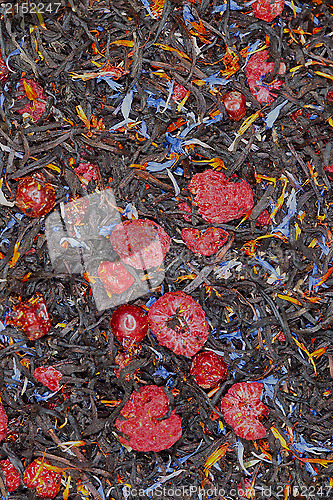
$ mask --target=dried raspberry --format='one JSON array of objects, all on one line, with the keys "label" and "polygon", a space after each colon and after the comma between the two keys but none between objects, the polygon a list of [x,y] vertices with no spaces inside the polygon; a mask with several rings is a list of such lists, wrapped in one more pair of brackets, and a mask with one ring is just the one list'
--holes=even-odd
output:
[{"label": "dried raspberry", "polygon": [[169,401],[162,387],[154,385],[140,387],[140,392],[133,392],[129,399],[120,412],[120,417],[116,420],[115,425],[119,431],[123,432],[128,435],[129,441],[123,437],[119,437],[120,442],[129,446],[137,451],[159,451],[170,448],[182,436],[181,418],[175,414],[174,408],[168,418],[163,418],[169,412]]},{"label": "dried raspberry", "polygon": [[101,280],[106,291],[112,294],[120,294],[127,290],[134,282],[134,278],[125,268],[122,263],[117,263],[105,261],[100,264],[98,268],[97,273]]},{"label": "dried raspberry", "polygon": [[264,21],[271,22],[273,19],[281,14],[284,8],[284,0],[256,0],[256,2],[251,5],[255,17]]},{"label": "dried raspberry", "polygon": [[51,469],[53,468],[46,460],[36,459],[27,467],[24,473],[24,483],[27,488],[36,488],[36,493],[38,497],[43,498],[52,499],[56,497],[60,489],[61,483],[62,473]]},{"label": "dried raspberry", "polygon": [[88,181],[95,180],[97,179],[97,177],[96,167],[94,164],[90,163],[79,163],[79,165],[73,169],[78,176],[85,178],[84,179]]},{"label": "dried raspberry", "polygon": [[88,197],[82,197],[72,200],[64,205],[65,219],[65,223],[76,225],[80,224],[85,216],[89,203]]},{"label": "dried raspberry", "polygon": [[[190,215],[192,211],[188,204],[184,202],[182,202],[178,204],[178,208],[180,211],[184,211],[190,213]],[[185,215],[183,215],[184,219],[188,222],[191,222],[191,216]]]},{"label": "dried raspberry", "polygon": [[[272,103],[277,96],[277,94],[271,93],[271,90],[278,89],[282,86],[283,82],[281,80],[275,79],[270,84],[263,83],[266,75],[274,70],[274,62],[266,62],[269,57],[268,49],[257,53],[250,57],[246,67],[246,75],[249,87],[251,92],[258,101],[260,103]],[[286,65],[282,62],[280,66],[278,74],[281,75],[286,72]]]},{"label": "dried raspberry", "polygon": [[12,463],[8,457],[6,460],[1,460],[0,462],[0,466],[5,477],[6,481],[6,487],[8,492],[10,493],[14,491],[20,486],[21,480],[20,476],[17,470]]},{"label": "dried raspberry", "polygon": [[225,244],[228,239],[229,233],[220,228],[211,227],[203,231],[192,228],[182,228],[181,236],[187,247],[194,252],[205,256],[209,256],[214,254]]},{"label": "dried raspberry", "polygon": [[180,84],[176,83],[175,82],[172,96],[172,100],[176,102],[180,102],[186,95],[187,93],[187,89],[183,86]]},{"label": "dried raspberry", "polygon": [[262,225],[266,225],[268,224],[270,219],[270,215],[268,211],[266,210],[264,210],[257,218],[256,222]]},{"label": "dried raspberry", "polygon": [[34,377],[45,386],[53,392],[60,390],[60,381],[62,377],[62,373],[57,370],[52,366],[45,367],[41,366],[34,370]]},{"label": "dried raspberry", "polygon": [[235,176],[226,179],[225,175],[221,172],[214,171],[210,169],[194,175],[188,187],[192,194],[196,194],[193,203],[199,207],[198,212],[207,222],[216,223],[225,223],[243,216],[254,206],[252,187],[244,180]]},{"label": "dried raspberry", "polygon": [[51,327],[51,323],[44,299],[43,295],[38,292],[25,302],[22,302],[18,305],[14,307],[10,317],[8,323],[23,331],[29,340],[35,340],[40,338],[47,334]]},{"label": "dried raspberry", "polygon": [[179,291],[166,293],[155,302],[151,307],[148,314],[151,329],[160,344],[170,349],[176,354],[182,355],[190,357],[197,353],[202,347],[208,338],[209,328],[205,318],[205,314],[202,308],[191,296]]}]

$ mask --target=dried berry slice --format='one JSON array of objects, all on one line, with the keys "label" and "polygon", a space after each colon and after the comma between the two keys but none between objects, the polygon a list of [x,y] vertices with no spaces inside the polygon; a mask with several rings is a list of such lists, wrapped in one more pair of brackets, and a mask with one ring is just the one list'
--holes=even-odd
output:
[{"label": "dried berry slice", "polygon": [[6,480],[6,487],[8,492],[10,493],[16,490],[19,486],[21,482],[20,474],[19,473],[12,463],[8,457],[7,459],[3,460],[0,461],[0,466]]},{"label": "dried berry slice", "polygon": [[19,101],[28,98],[29,102],[25,104],[23,108],[17,110],[17,113],[21,114],[25,113],[29,114],[32,118],[33,122],[36,123],[46,110],[46,100],[43,94],[43,89],[36,81],[24,78],[19,81],[16,92],[17,93],[16,100]]},{"label": "dried berry slice", "polygon": [[[277,96],[278,95],[270,92],[273,90],[277,90],[282,86],[283,82],[279,79],[275,79],[269,84],[264,83],[266,75],[274,70],[274,62],[267,62],[269,55],[268,49],[257,53],[250,57],[246,67],[246,75],[249,87],[251,92],[258,101],[260,103],[272,103]],[[282,61],[278,73],[278,74],[283,75],[286,71],[286,66]]]},{"label": "dried berry slice", "polygon": [[222,357],[211,351],[197,353],[192,360],[190,371],[190,374],[198,385],[206,389],[216,387],[219,382],[226,380],[227,375],[228,365],[224,361]]},{"label": "dried berry slice", "polygon": [[208,338],[209,328],[205,318],[205,314],[201,306],[192,299],[194,298],[180,291],[167,293],[158,299],[151,307],[148,314],[151,329],[160,344],[170,349],[176,354],[182,355],[190,357],[196,354],[202,347]]},{"label": "dried berry slice", "polygon": [[117,263],[105,261],[100,264],[98,268],[97,273],[101,280],[106,291],[112,294],[120,294],[127,290],[134,282],[134,278],[127,270],[122,263]]},{"label": "dried berry slice", "polygon": [[125,263],[132,266],[137,269],[147,269],[159,266],[163,261],[170,247],[171,240],[169,236],[160,225],[147,219],[139,219],[135,220],[130,220],[116,226],[110,237],[111,245]]},{"label": "dried berry slice", "polygon": [[61,483],[62,473],[57,471],[46,460],[36,459],[30,464],[29,464],[24,473],[24,483],[27,488],[36,488],[37,497],[42,498],[52,499],[56,497],[60,489]]},{"label": "dried berry slice", "polygon": [[41,293],[37,292],[34,296],[30,297],[26,302],[22,302],[18,305],[14,307],[12,312],[8,320],[8,323],[23,331],[29,340],[35,340],[40,338],[47,334],[51,327],[51,323],[44,298]]},{"label": "dried berry slice", "polygon": [[53,366],[46,367],[42,366],[34,369],[34,377],[45,386],[53,392],[60,390],[60,381],[62,377],[62,373],[54,368]]},{"label": "dried berry slice", "polygon": [[233,176],[227,179],[224,174],[210,169],[194,175],[188,187],[191,193],[195,195],[194,204],[199,207],[198,212],[207,222],[216,223],[225,223],[241,217],[253,208],[254,203],[253,198],[253,193],[250,185],[243,179]]},{"label": "dried berry slice", "polygon": [[24,213],[26,215],[33,218],[40,217],[47,214],[54,207],[56,199],[56,192],[52,185],[39,179],[32,177],[25,177],[19,181],[16,192],[16,204]]},{"label": "dried berry slice", "polygon": [[270,23],[273,19],[281,14],[284,8],[284,0],[257,0],[251,4],[252,9],[255,17],[259,19],[264,20]]},{"label": "dried berry slice", "polygon": [[182,228],[181,236],[187,247],[195,253],[200,254],[205,256],[209,256],[214,254],[225,244],[228,239],[229,233],[225,231],[221,228],[210,227],[204,231],[192,228]]},{"label": "dried berry slice", "polygon": [[163,418],[168,414],[170,403],[162,387],[154,385],[140,387],[140,392],[133,392],[129,399],[120,412],[120,417],[116,420],[115,425],[118,430],[125,433],[129,438],[119,437],[120,441],[137,451],[159,451],[170,448],[182,435],[181,418],[175,414],[174,408],[168,418]]}]

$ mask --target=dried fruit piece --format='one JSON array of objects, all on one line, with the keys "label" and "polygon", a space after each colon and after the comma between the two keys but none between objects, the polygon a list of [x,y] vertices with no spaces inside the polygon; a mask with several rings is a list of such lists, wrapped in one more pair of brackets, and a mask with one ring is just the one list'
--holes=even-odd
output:
[{"label": "dried fruit piece", "polygon": [[281,14],[284,8],[284,0],[256,0],[251,6],[253,10],[254,16],[259,19],[264,20],[270,23],[273,19]]},{"label": "dried fruit piece", "polygon": [[266,210],[264,210],[257,218],[256,222],[262,225],[266,225],[268,224],[270,219],[270,215],[268,211]]},{"label": "dried fruit piece", "polygon": [[40,338],[47,334],[51,327],[51,323],[44,298],[41,293],[37,292],[34,296],[30,297],[26,302],[22,302],[18,305],[13,307],[13,310],[9,319],[8,323],[23,331],[29,340],[35,340]]},{"label": "dried fruit piece", "polygon": [[122,263],[117,263],[105,261],[100,264],[98,268],[97,273],[100,278],[103,285],[107,292],[111,293],[120,294],[127,290],[134,282],[134,278],[125,268]]},{"label": "dried fruit piece", "polygon": [[34,370],[34,377],[45,386],[53,392],[60,390],[60,381],[62,377],[62,373],[56,369],[52,366],[45,367],[41,366]]},{"label": "dried fruit piece", "polygon": [[195,195],[193,203],[199,207],[198,212],[207,222],[216,223],[224,223],[239,218],[245,214],[254,207],[253,193],[250,185],[242,179],[232,175],[228,180],[223,173],[209,169],[203,172],[194,175],[188,187],[191,193]]},{"label": "dried fruit piece", "polygon": [[225,244],[228,239],[229,233],[225,231],[221,228],[210,227],[204,231],[192,228],[182,228],[181,236],[187,247],[194,252],[205,256],[209,256],[214,254]]},{"label": "dried fruit piece", "polygon": [[126,349],[137,343],[140,343],[146,335],[149,327],[148,316],[141,307],[135,305],[123,304],[114,311],[111,318],[111,329],[115,336],[122,344]]},{"label": "dried fruit piece", "polygon": [[3,85],[6,82],[9,76],[9,71],[0,53],[0,81]]},{"label": "dried fruit piece", "polygon": [[223,97],[223,102],[228,115],[230,119],[238,121],[242,119],[246,113],[246,101],[244,96],[241,92],[235,91],[231,91],[226,93]]},{"label": "dried fruit piece", "polygon": [[186,95],[187,93],[187,89],[183,86],[180,84],[176,83],[175,82],[172,96],[172,100],[176,102],[180,102]]},{"label": "dried fruit piece", "polygon": [[328,91],[326,97],[327,102],[331,104],[333,103],[333,91]]},{"label": "dried fruit piece", "polygon": [[211,351],[197,353],[192,360],[190,373],[198,385],[205,389],[216,387],[219,382],[226,380],[227,375],[228,365],[224,361],[222,357]]},{"label": "dried fruit piece", "polygon": [[16,192],[16,204],[21,211],[26,215],[33,218],[40,217],[47,214],[54,207],[56,199],[56,192],[52,185],[39,179],[32,177],[25,177],[19,181]]},{"label": "dried fruit piece", "polygon": [[265,404],[261,402],[260,397],[263,388],[263,384],[255,382],[251,383],[244,382],[234,384],[229,390],[222,400],[221,405],[221,410],[225,420],[234,430],[238,436],[248,440],[260,439],[264,437],[266,433],[266,429],[259,419],[269,414],[270,410]]},{"label": "dried fruit piece", "polygon": [[8,420],[7,415],[4,408],[2,404],[0,402],[0,441],[4,440],[7,436],[7,428]]},{"label": "dried fruit piece", "polygon": [[19,473],[12,463],[8,457],[7,459],[3,460],[0,461],[0,466],[5,477],[6,481],[6,486],[8,493],[10,493],[16,490],[19,486],[21,482],[21,479]]},{"label": "dried fruit piece", "polygon": [[160,225],[147,219],[128,220],[116,226],[110,237],[111,245],[118,254],[124,263],[132,266],[137,269],[147,269],[159,266],[163,261],[170,247],[171,240],[169,236]]},{"label": "dried fruit piece", "polygon": [[180,291],[167,293],[158,299],[151,307],[148,314],[151,329],[160,344],[170,349],[176,354],[182,355],[190,357],[197,353],[202,347],[208,338],[209,328],[205,318],[205,314],[201,306],[192,299],[194,298]]},{"label": "dried fruit piece", "polygon": [[137,451],[159,451],[170,448],[182,435],[181,418],[175,414],[174,408],[168,418],[163,418],[168,414],[170,403],[162,387],[154,385],[140,387],[140,392],[133,392],[129,399],[120,412],[120,417],[116,420],[115,425],[118,430],[125,433],[129,437],[129,441],[123,437],[119,437],[120,442],[129,446]]},{"label": "dried fruit piece", "polygon": [[29,114],[32,118],[33,122],[36,123],[46,110],[46,100],[43,94],[43,89],[36,81],[24,78],[19,81],[16,92],[17,93],[16,100],[19,101],[28,98],[29,102],[25,104],[23,108],[17,110],[17,113],[21,114],[25,113]]},{"label": "dried fruit piece", "polygon": [[79,165],[78,166],[74,168],[75,173],[80,177],[81,177],[87,181],[96,180],[97,178],[97,174],[96,167],[94,164],[90,163],[79,163]]},{"label": "dried fruit piece", "polygon": [[72,200],[64,205],[65,218],[65,223],[76,225],[81,223],[86,213],[87,209],[89,205],[89,201],[88,197],[82,197]]},{"label": "dried fruit piece", "polygon": [[[192,211],[188,204],[184,202],[182,202],[178,204],[178,208],[180,211],[184,211],[189,213],[190,215],[192,212]],[[188,222],[191,222],[191,216],[189,215],[183,215],[184,219]]]},{"label": "dried fruit piece", "polygon": [[39,459],[35,459],[31,464],[29,464],[24,473],[24,483],[27,488],[36,488],[36,493],[38,497],[43,498],[51,499],[55,498],[59,491],[60,490],[62,473],[54,470],[48,461]]},{"label": "dried fruit piece", "polygon": [[[264,83],[266,75],[274,70],[274,62],[266,62],[269,57],[269,53],[267,49],[256,53],[250,57],[246,67],[246,75],[249,87],[251,92],[258,101],[260,103],[272,103],[277,96],[278,95],[271,92],[271,90],[277,90],[282,86],[283,82],[279,79],[275,79],[269,84]],[[283,75],[286,71],[286,66],[282,61],[278,73],[278,74]]]}]

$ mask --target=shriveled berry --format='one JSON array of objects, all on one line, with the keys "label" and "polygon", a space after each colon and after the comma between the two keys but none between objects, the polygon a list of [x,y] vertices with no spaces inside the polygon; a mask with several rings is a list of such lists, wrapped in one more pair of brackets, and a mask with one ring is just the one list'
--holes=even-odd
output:
[{"label": "shriveled berry", "polygon": [[8,323],[23,331],[29,340],[35,340],[40,338],[47,334],[51,327],[51,323],[43,295],[38,292],[25,302],[21,302],[19,305],[15,306],[8,320]]},{"label": "shriveled berry", "polygon": [[111,329],[115,336],[123,346],[127,348],[136,343],[140,343],[146,335],[149,327],[148,316],[141,307],[135,305],[123,304],[114,311],[111,318]]},{"label": "shriveled berry", "polygon": [[53,366],[46,367],[42,366],[34,369],[34,377],[45,386],[53,392],[60,390],[60,381],[62,377],[62,373],[54,368]]},{"label": "shriveled berry", "polygon": [[24,483],[27,488],[36,488],[36,493],[38,497],[43,498],[52,499],[56,497],[60,489],[61,483],[62,473],[51,469],[55,469],[46,460],[36,459],[27,467],[24,473]]},{"label": "shriveled berry", "polygon": [[221,228],[210,227],[203,231],[193,228],[182,228],[181,236],[187,247],[195,253],[200,254],[205,256],[209,256],[214,254],[225,244],[228,239],[229,233],[225,231]]},{"label": "shriveled berry", "polygon": [[191,366],[190,373],[198,385],[206,389],[216,387],[219,382],[226,380],[228,365],[224,361],[222,357],[211,351],[204,351],[195,355],[192,361]]},{"label": "shriveled berry", "polygon": [[106,291],[112,294],[121,294],[126,290],[134,283],[134,279],[132,275],[126,270],[122,263],[117,263],[105,261],[100,264],[98,268],[97,273],[101,280]]},{"label": "shriveled berry", "polygon": [[54,207],[56,199],[56,192],[52,185],[39,179],[32,177],[26,177],[21,179],[17,187],[16,196],[16,203],[19,209],[23,211],[28,216],[34,218],[40,217],[47,214]]},{"label": "shriveled berry", "polygon": [[6,480],[6,487],[8,492],[10,493],[16,490],[19,486],[21,482],[21,479],[19,473],[12,463],[8,457],[7,459],[3,460],[0,461],[0,466]]}]

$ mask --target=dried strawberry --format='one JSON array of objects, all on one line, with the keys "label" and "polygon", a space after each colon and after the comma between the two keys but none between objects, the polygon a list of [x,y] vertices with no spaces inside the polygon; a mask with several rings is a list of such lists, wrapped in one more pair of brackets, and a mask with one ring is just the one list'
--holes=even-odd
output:
[{"label": "dried strawberry", "polygon": [[80,177],[88,181],[95,180],[97,179],[97,176],[96,165],[95,165],[91,163],[79,163],[79,165],[78,166],[74,168],[75,173]]},{"label": "dried strawberry", "polygon": [[4,460],[0,460],[0,466],[5,477],[6,481],[6,486],[7,490],[9,493],[14,491],[20,486],[21,480],[19,472],[17,470],[12,463],[9,458],[8,458]]},{"label": "dried strawberry", "polygon": [[0,53],[0,81],[3,85],[6,82],[9,76],[9,71]]},{"label": "dried strawberry", "polygon": [[32,177],[25,177],[19,181],[16,192],[16,204],[21,211],[26,215],[33,218],[40,217],[47,214],[54,207],[56,199],[56,192],[52,185],[39,179]]},{"label": "dried strawberry", "polygon": [[237,436],[249,440],[262,439],[266,434],[266,429],[258,419],[268,415],[270,411],[268,407],[259,399],[263,388],[263,384],[255,382],[251,383],[244,382],[234,384],[229,390],[222,400],[221,405],[221,410],[225,420],[234,430]]},{"label": "dried strawberry", "polygon": [[221,228],[210,227],[204,231],[192,228],[182,228],[181,236],[187,247],[194,252],[205,256],[209,256],[214,254],[225,244],[228,239],[229,233],[225,231]]},{"label": "dried strawberry", "polygon": [[54,470],[48,461],[39,459],[36,459],[27,467],[24,473],[24,483],[27,488],[36,488],[36,493],[38,497],[43,498],[52,499],[56,497],[60,489],[61,483],[62,473]]},{"label": "dried strawberry", "polygon": [[4,408],[2,404],[0,402],[0,441],[4,440],[7,436],[7,429],[8,419]]},{"label": "dried strawberry", "polygon": [[206,389],[216,387],[220,381],[226,380],[227,375],[228,365],[224,361],[222,357],[211,351],[197,353],[192,360],[190,372],[191,375],[199,386]]},{"label": "dried strawberry", "polygon": [[163,261],[170,247],[171,240],[169,236],[160,225],[147,219],[138,219],[136,220],[129,220],[116,226],[110,237],[111,245],[118,254],[124,263],[132,266],[137,269],[147,269],[159,266]]},{"label": "dried strawberry", "polygon": [[101,280],[106,291],[112,294],[121,294],[126,290],[134,283],[134,279],[132,275],[126,270],[122,263],[117,263],[105,261],[100,264],[98,268],[97,273]]},{"label": "dried strawberry", "polygon": [[111,329],[115,336],[122,344],[126,349],[137,343],[140,343],[146,335],[149,327],[148,316],[141,307],[135,305],[123,304],[114,311],[111,318]]},{"label": "dried strawberry", "polygon": [[24,78],[19,81],[17,88],[17,93],[16,100],[19,101],[28,98],[30,103],[26,103],[24,107],[16,111],[20,114],[26,113],[30,115],[34,123],[36,123],[46,110],[46,102],[45,98],[43,94],[43,89],[36,81]]},{"label": "dried strawberry", "polygon": [[62,377],[62,373],[57,370],[52,366],[45,367],[41,366],[34,370],[34,377],[45,386],[53,392],[60,390],[60,381]]},{"label": "dried strawberry", "polygon": [[[190,213],[191,215],[192,211],[188,204],[184,202],[182,202],[178,204],[178,208],[180,211],[184,211]],[[185,215],[183,215],[184,219],[188,222],[191,222],[191,216]]]},{"label": "dried strawberry", "polygon": [[129,437],[129,441],[123,437],[119,437],[120,442],[129,446],[137,451],[159,451],[170,448],[182,436],[181,418],[175,414],[174,408],[168,418],[163,418],[168,414],[170,403],[162,387],[154,385],[140,387],[140,392],[133,392],[129,399],[120,412],[120,417],[116,420],[115,425],[118,430],[125,433]]},{"label": "dried strawberry", "polygon": [[201,306],[190,296],[180,291],[167,293],[158,299],[151,307],[148,313],[150,328],[160,344],[171,349],[174,353],[190,357],[197,353],[202,347],[208,338],[209,328],[205,318],[205,314]]},{"label": "dried strawberry", "polygon": [[8,320],[8,323],[23,331],[29,340],[35,340],[40,338],[47,334],[51,327],[51,323],[45,302],[42,294],[38,292],[26,301],[21,303],[13,308],[11,315]]},{"label": "dried strawberry", "polygon": [[241,92],[235,91],[228,91],[223,97],[223,102],[228,115],[230,119],[238,121],[242,119],[246,113],[246,101],[244,96]]},{"label": "dried strawberry", "polygon": [[251,6],[253,10],[254,16],[259,19],[264,20],[270,23],[273,19],[281,14],[284,8],[284,0],[256,0]]},{"label": "dried strawberry", "polygon": [[175,83],[172,96],[172,100],[176,102],[180,102],[186,95],[187,93],[187,89],[183,86],[181,84]]},{"label": "dried strawberry", "polygon": [[188,187],[191,193],[195,195],[194,204],[199,207],[198,212],[207,222],[216,223],[225,223],[238,218],[246,214],[254,206],[253,193],[250,185],[244,180],[235,176],[231,176],[228,180],[222,172],[214,171],[210,169],[194,175]]},{"label": "dried strawberry", "polygon": [[[269,84],[264,83],[266,75],[274,70],[274,62],[266,62],[269,58],[269,53],[267,49],[256,53],[250,57],[246,67],[246,75],[249,87],[251,92],[258,101],[260,103],[272,103],[277,96],[277,94],[271,93],[271,90],[277,90],[282,86],[283,82],[279,79],[275,79]],[[278,73],[278,74],[283,75],[286,71],[286,66],[282,61]]]}]

